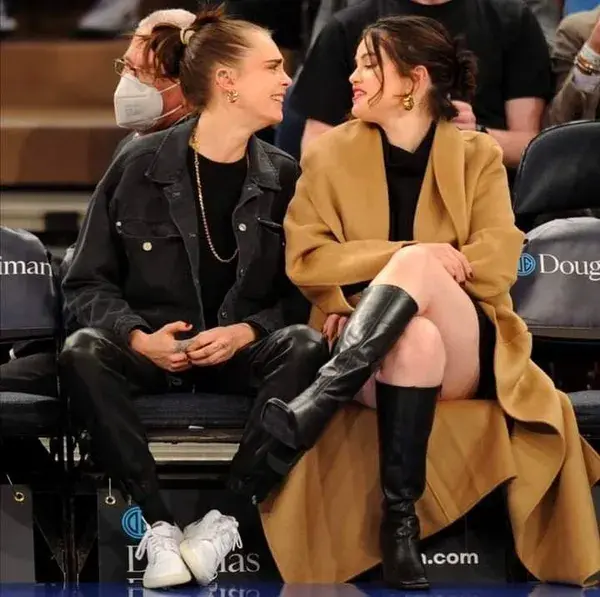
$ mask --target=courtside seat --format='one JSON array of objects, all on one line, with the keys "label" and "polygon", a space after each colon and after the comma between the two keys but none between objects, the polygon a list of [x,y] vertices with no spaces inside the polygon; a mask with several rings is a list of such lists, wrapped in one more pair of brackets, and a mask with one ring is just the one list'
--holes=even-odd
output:
[{"label": "courtside seat", "polygon": [[[0,342],[10,346],[18,342],[38,340],[53,340],[57,350],[62,335],[59,303],[55,277],[47,251],[38,238],[26,231],[10,229],[2,226],[0,230],[0,254],[2,258],[2,274],[0,278]],[[0,394],[0,437],[19,436],[56,437],[61,434],[65,414],[60,400],[51,396],[43,396],[3,390]]]},{"label": "courtside seat", "polygon": [[0,437],[52,437],[58,434],[61,427],[61,417],[65,414],[60,401],[54,397],[13,392],[0,392]]},{"label": "courtside seat", "polygon": [[600,121],[579,121],[546,129],[530,143],[523,155],[515,182],[513,207],[518,224],[527,234],[518,270],[518,278],[511,292],[516,311],[526,322],[533,336],[534,359],[551,374],[558,387],[567,391],[572,401],[581,434],[600,450],[600,377],[598,373],[600,354],[600,265],[598,258],[600,246],[600,169],[598,165],[598,148],[600,144]]},{"label": "courtside seat", "polygon": [[252,403],[252,399],[248,397],[239,395],[222,395],[199,393],[172,393],[168,394],[143,396],[135,399],[135,407],[144,425],[150,434],[168,429],[174,430],[199,429],[242,429],[248,417]]},{"label": "courtside seat", "polygon": [[600,452],[600,391],[596,390],[583,391],[570,393],[569,395],[575,411],[579,429],[581,434],[596,450]]}]

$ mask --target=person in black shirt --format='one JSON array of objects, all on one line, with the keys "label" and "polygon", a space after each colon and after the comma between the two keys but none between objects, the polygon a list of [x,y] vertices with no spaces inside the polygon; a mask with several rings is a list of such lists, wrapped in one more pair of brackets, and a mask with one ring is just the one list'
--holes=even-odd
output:
[{"label": "person in black shirt", "polygon": [[294,86],[289,102],[291,110],[307,118],[303,139],[303,147],[318,135],[344,121],[351,110],[351,90],[348,79],[353,69],[354,54],[364,28],[384,14],[423,16],[433,18],[445,26],[453,36],[464,36],[468,47],[476,55],[478,63],[478,87],[472,102],[466,102],[464,97],[454,96],[459,113],[454,122],[462,129],[487,131],[497,139],[503,149],[505,165],[515,167],[527,143],[538,133],[546,101],[552,96],[551,69],[547,44],[536,18],[522,0],[364,0],[359,4],[340,11],[322,31],[312,48]]},{"label": "person in black shirt", "polygon": [[[328,353],[326,340],[305,325],[309,305],[285,276],[283,218],[300,170],[294,159],[257,138],[254,133],[281,120],[283,98],[290,81],[283,68],[283,57],[267,32],[256,25],[224,16],[221,9],[206,9],[186,28],[158,24],[146,38],[146,61],[166,78],[179,81],[186,101],[200,116],[163,131],[141,137],[123,148],[96,189],[63,284],[66,309],[80,328],[68,338],[59,359],[61,381],[71,399],[73,412],[92,438],[92,455],[139,505],[148,526],[137,555],[149,555],[143,583],[149,588],[179,585],[194,577],[204,585],[213,580],[224,557],[240,542],[237,521],[214,511],[182,533],[160,494],[158,479],[142,425],[132,404],[138,394],[190,391],[254,395],[257,399],[249,421],[256,420],[266,399],[282,392],[291,398],[308,385]],[[250,424],[232,464],[230,487],[260,502],[300,455]]]}]

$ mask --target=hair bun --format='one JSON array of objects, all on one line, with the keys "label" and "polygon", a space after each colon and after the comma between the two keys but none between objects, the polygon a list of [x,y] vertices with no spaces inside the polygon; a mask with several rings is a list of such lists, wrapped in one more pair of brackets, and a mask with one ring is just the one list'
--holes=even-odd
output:
[{"label": "hair bun", "polygon": [[216,7],[206,7],[198,11],[195,19],[192,23],[189,28],[197,32],[199,31],[208,25],[218,23],[222,20],[225,15],[224,7],[221,5]]},{"label": "hair bun", "polygon": [[477,60],[475,54],[467,48],[464,38],[462,36],[454,39],[455,65],[455,74],[451,94],[453,98],[469,102],[471,101],[475,93],[476,88]]}]

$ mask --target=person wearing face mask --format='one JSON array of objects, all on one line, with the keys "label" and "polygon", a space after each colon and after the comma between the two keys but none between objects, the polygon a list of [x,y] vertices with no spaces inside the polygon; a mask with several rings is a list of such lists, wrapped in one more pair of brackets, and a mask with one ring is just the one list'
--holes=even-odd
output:
[{"label": "person wearing face mask", "polygon": [[[115,68],[121,79],[115,92],[115,117],[118,125],[131,131],[120,143],[114,153],[113,158],[131,141],[147,133],[163,130],[183,121],[191,116],[192,111],[185,100],[178,81],[156,76],[155,66],[145,56],[145,39],[157,25],[166,25],[179,28],[190,26],[196,17],[193,13],[180,9],[167,9],[153,12],[140,21],[123,56],[115,60]],[[56,395],[56,358],[53,343],[34,341],[18,343],[12,347],[9,361],[0,364],[0,390]],[[62,280],[68,268],[74,251],[74,246],[68,248],[62,261],[57,257],[53,257],[57,277]],[[67,328],[74,332],[74,323],[69,313],[65,313]],[[35,439],[36,446],[30,452],[39,452]]]},{"label": "person wearing face mask", "polygon": [[130,140],[145,134],[162,130],[179,123],[191,116],[192,110],[187,104],[178,81],[166,78],[155,72],[152,62],[147,60],[145,52],[146,38],[157,25],[168,25],[181,28],[189,26],[194,20],[195,14],[182,9],[168,9],[153,12],[141,21],[133,34],[130,44],[122,57],[115,59],[114,66],[120,79],[114,94],[115,119],[118,126],[133,131],[119,145],[115,151],[116,156]]},{"label": "person wearing face mask", "polygon": [[425,17],[387,17],[366,28],[355,54],[355,70],[350,76],[353,120],[320,136],[307,150],[296,190],[285,220],[287,272],[313,304],[311,324],[328,336],[333,346],[331,359],[322,366],[314,382],[293,400],[273,398],[266,403],[262,418],[263,428],[292,449],[310,450],[263,514],[263,524],[279,569],[285,582],[310,583],[344,582],[382,561],[384,581],[400,590],[429,588],[418,541],[451,525],[497,487],[505,487],[510,520],[517,554],[531,574],[541,580],[586,586],[597,581],[600,570],[600,539],[590,487],[600,479],[600,456],[580,437],[570,399],[531,361],[531,333],[513,310],[509,291],[516,278],[524,236],[515,226],[502,150],[490,134],[461,130],[452,122],[458,110],[450,99],[457,94],[470,99],[476,84],[475,57],[438,22]]},{"label": "person wearing face mask", "polygon": [[[254,133],[281,120],[283,98],[291,80],[284,71],[282,55],[267,31],[257,25],[225,16],[221,9],[205,9],[187,28],[158,25],[144,37],[144,58],[164,80],[178,81],[186,102],[199,115],[167,130],[144,136],[124,147],[96,188],[63,287],[66,307],[81,327],[67,339],[59,359],[60,379],[70,399],[74,415],[91,437],[94,459],[139,504],[148,527],[137,554],[149,556],[143,584],[150,589],[189,582],[190,574],[203,584],[212,581],[226,554],[240,543],[236,520],[215,514],[181,532],[174,515],[161,498],[155,464],[133,404],[139,394],[195,391],[256,396],[250,418],[256,421],[266,400],[273,395],[292,397],[305,388],[329,354],[323,335],[301,324],[308,320],[308,303],[285,276],[282,222],[300,170],[293,158],[257,138]],[[256,424],[244,433],[232,465],[230,487],[259,502],[300,455],[256,428]],[[150,110],[130,121],[150,123]]]}]

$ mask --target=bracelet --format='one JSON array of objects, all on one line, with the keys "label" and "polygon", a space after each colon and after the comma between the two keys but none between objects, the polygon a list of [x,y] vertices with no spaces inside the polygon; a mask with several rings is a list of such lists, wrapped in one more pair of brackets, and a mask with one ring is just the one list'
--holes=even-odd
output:
[{"label": "bracelet", "polygon": [[600,54],[591,48],[587,42],[586,42],[579,51],[578,56],[585,62],[590,65],[593,69],[600,70]]},{"label": "bracelet", "polygon": [[600,68],[597,68],[585,59],[579,55],[578,55],[575,60],[574,64],[580,71],[587,75],[591,75],[600,74]]},{"label": "bracelet", "polygon": [[478,133],[479,132],[487,134],[489,133],[488,129],[485,126],[478,123],[475,125],[475,129]]}]

